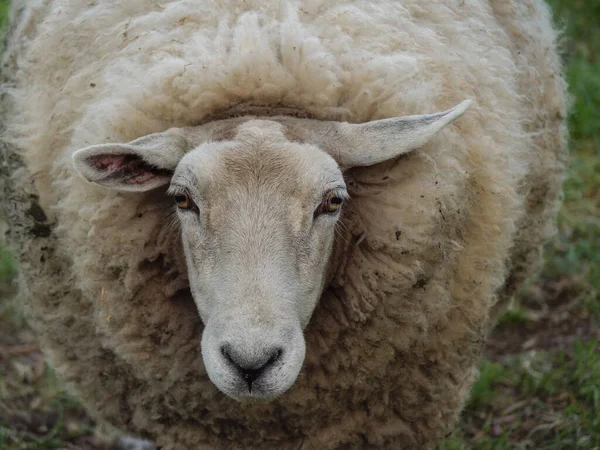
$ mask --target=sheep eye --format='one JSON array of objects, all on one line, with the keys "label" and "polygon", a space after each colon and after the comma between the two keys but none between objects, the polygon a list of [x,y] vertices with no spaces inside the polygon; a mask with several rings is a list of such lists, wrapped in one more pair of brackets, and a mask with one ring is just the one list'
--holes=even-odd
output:
[{"label": "sheep eye", "polygon": [[343,202],[343,198],[333,192],[329,192],[324,198],[321,204],[316,212],[317,214],[326,213],[334,213],[338,211],[341,207]]},{"label": "sheep eye", "polygon": [[191,208],[193,204],[191,200],[190,199],[188,194],[178,194],[174,196],[175,201],[179,209],[189,209]]}]

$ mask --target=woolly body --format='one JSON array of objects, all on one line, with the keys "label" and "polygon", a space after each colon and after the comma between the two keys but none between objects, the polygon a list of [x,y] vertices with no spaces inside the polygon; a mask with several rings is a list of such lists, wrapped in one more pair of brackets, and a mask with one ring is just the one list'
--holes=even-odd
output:
[{"label": "woolly body", "polygon": [[[36,192],[52,227],[47,236],[19,235],[24,297],[51,363],[96,416],[151,438],[168,448],[435,448],[452,429],[472,383],[485,334],[497,309],[538,266],[542,245],[550,236],[564,167],[566,94],[548,9],[542,1],[308,1],[160,1],[97,2],[71,0],[36,2],[14,7],[19,14],[7,58],[16,60],[16,87],[9,129],[27,169],[15,173],[3,207],[16,231],[31,210],[29,202],[11,203],[22,192]],[[215,389],[204,371],[199,344],[203,326],[190,295],[178,230],[167,226],[173,203],[160,189],[143,195],[118,193],[88,184],[75,174],[70,158],[75,149],[106,142],[125,142],[172,127],[196,125],[220,116],[289,114],[359,123],[377,119],[447,110],[466,98],[474,102],[466,114],[426,146],[395,161],[347,172],[347,182],[351,197],[333,252],[330,280],[306,330],[306,359],[298,380],[287,394],[266,404],[238,404]]]}]

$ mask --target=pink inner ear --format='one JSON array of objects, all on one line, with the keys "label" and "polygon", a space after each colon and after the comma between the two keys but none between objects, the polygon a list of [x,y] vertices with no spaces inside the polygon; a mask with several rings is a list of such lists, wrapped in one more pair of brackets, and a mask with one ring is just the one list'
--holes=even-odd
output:
[{"label": "pink inner ear", "polygon": [[131,154],[125,154],[109,155],[100,155],[92,159],[90,163],[95,169],[102,173],[102,177],[115,177],[119,178],[119,182],[132,185],[145,183],[160,174],[160,169],[153,167],[149,165],[137,155]]},{"label": "pink inner ear", "polygon": [[118,170],[122,168],[126,159],[126,155],[104,155],[94,159],[92,163],[94,167],[98,170],[103,171],[113,172]]},{"label": "pink inner ear", "polygon": [[144,171],[126,180],[127,185],[128,184],[140,184],[145,182],[149,180],[155,176],[155,174],[153,173],[148,171]]}]

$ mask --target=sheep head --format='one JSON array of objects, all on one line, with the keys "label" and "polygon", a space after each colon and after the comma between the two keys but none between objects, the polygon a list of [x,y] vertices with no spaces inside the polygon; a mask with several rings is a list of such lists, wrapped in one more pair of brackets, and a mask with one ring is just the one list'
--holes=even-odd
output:
[{"label": "sheep head", "polygon": [[347,168],[372,165],[395,158],[427,143],[435,134],[464,113],[471,102],[465,101],[450,110],[434,114],[386,119],[357,124],[279,117],[261,119],[246,117],[217,121],[194,127],[174,128],[121,144],[101,144],[78,150],[73,155],[75,168],[87,181],[117,190],[143,192],[169,183],[168,192],[175,200],[192,293],[199,313],[205,325],[201,344],[204,363],[210,379],[224,393],[236,399],[269,399],[280,395],[292,386],[302,366],[305,354],[303,331],[324,288],[336,228],[347,193],[343,173]]}]

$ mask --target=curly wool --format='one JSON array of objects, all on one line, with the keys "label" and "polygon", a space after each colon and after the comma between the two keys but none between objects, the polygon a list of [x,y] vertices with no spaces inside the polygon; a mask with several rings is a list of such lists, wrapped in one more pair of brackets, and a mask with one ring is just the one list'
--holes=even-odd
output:
[{"label": "curly wool", "polygon": [[[551,234],[564,167],[566,95],[549,12],[543,0],[446,2],[414,0],[356,1],[310,0],[263,2],[257,0],[100,2],[68,0],[63,1],[17,2],[9,58],[17,67],[9,132],[27,169],[15,171],[2,204],[12,226],[23,269],[23,296],[51,363],[96,417],[153,439],[166,448],[435,448],[453,427],[474,378],[484,335],[504,302],[537,267],[543,244]],[[217,116],[233,116],[253,107],[267,111],[282,107],[314,118],[357,122],[445,110],[465,99],[475,100],[470,110],[429,145],[394,162],[353,170],[347,175],[352,201],[346,210],[333,255],[336,268],[306,331],[307,357],[298,381],[286,395],[268,404],[239,404],[217,392],[203,368],[199,343],[203,327],[190,294],[178,229],[169,226],[170,204],[163,191],[125,195],[90,185],[76,176],[69,159],[73,151],[92,144],[127,141],[174,126],[197,125]],[[32,206],[31,191],[40,197]]]}]

